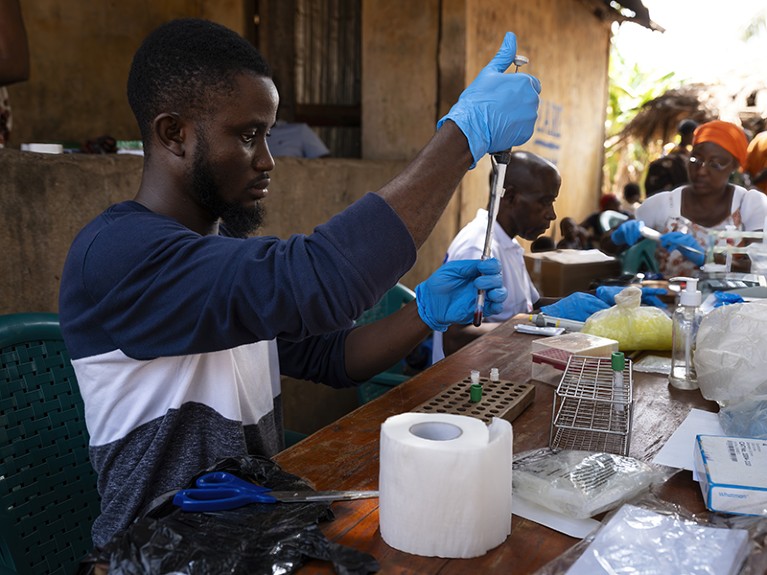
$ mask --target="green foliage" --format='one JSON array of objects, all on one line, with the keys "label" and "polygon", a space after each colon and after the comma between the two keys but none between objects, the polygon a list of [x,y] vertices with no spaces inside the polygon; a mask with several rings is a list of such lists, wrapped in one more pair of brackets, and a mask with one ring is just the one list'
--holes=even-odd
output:
[{"label": "green foliage", "polygon": [[619,135],[623,129],[636,115],[644,104],[660,96],[669,90],[680,86],[682,82],[674,72],[660,73],[645,70],[637,63],[627,62],[613,43],[611,47],[609,69],[609,86],[605,128],[606,139],[605,148],[604,181],[605,192],[617,193],[628,179],[638,181],[638,175],[643,173],[650,157],[658,155],[658,150],[645,148],[640,142],[633,140],[622,141],[617,145]]}]

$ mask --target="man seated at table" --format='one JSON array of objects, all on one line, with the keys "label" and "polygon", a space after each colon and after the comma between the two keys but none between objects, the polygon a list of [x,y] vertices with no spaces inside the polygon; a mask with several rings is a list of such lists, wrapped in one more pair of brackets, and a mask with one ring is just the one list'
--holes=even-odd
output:
[{"label": "man seated at table", "polygon": [[533,134],[540,84],[528,74],[503,74],[516,56],[516,37],[508,32],[498,53],[438,125],[436,134],[405,170],[375,193],[370,193],[308,235],[288,238],[248,237],[259,225],[274,163],[266,138],[276,118],[278,95],[265,60],[253,46],[232,31],[205,20],[183,19],[164,24],[148,36],[134,56],[128,82],[128,97],[141,131],[145,154],[142,180],[135,200],[113,205],[80,231],[70,249],[62,276],[59,308],[62,329],[82,393],[90,439],[90,458],[97,472],[103,511],[93,527],[93,542],[98,548],[124,530],[156,496],[185,486],[195,474],[225,457],[249,454],[272,456],[283,447],[279,373],[341,387],[354,385],[389,367],[433,330],[446,329],[449,323],[471,321],[477,289],[489,289],[486,313],[495,313],[504,296],[497,261],[451,261],[416,289],[416,302],[380,321],[353,329],[353,320],[373,304],[415,263],[416,251],[427,238],[465,172],[486,154],[522,144]]},{"label": "man seated at table", "polygon": [[[519,313],[530,313],[536,306],[550,302],[542,300],[526,269],[524,258],[524,248],[516,241],[517,236],[532,241],[542,235],[556,218],[554,206],[561,184],[561,177],[555,165],[534,153],[522,151],[512,152],[504,180],[504,195],[500,202],[496,223],[493,227],[491,254],[501,262],[503,281],[508,293],[501,312],[486,319],[480,326],[468,325],[452,325],[445,333],[435,332],[432,356],[433,363],[459,349],[481,335],[495,328],[502,322]],[[475,218],[460,231],[449,246],[445,261],[481,258],[483,251],[488,221],[488,210],[479,208]]]}]

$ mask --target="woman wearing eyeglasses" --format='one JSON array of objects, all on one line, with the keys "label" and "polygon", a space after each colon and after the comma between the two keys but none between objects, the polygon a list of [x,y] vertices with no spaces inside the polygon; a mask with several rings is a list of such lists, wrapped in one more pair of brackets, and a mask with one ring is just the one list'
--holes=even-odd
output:
[{"label": "woman wearing eyeglasses", "polygon": [[[767,196],[756,190],[747,190],[741,186],[730,183],[730,176],[734,171],[743,169],[747,155],[748,139],[741,128],[729,122],[716,120],[700,125],[694,132],[693,145],[688,163],[690,182],[670,191],[657,193],[643,202],[636,210],[636,219],[627,221],[613,231],[602,247],[612,253],[621,251],[621,246],[632,245],[642,238],[642,228],[647,227],[661,232],[660,243],[656,255],[663,276],[695,276],[705,261],[709,243],[709,232],[713,230],[731,230],[754,231],[762,230],[767,212]],[[746,256],[733,259],[732,271],[748,271],[751,263]]]}]

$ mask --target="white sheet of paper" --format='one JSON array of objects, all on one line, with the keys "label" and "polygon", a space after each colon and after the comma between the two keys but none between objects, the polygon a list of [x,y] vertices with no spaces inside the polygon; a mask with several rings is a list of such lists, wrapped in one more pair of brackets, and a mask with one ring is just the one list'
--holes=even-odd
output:
[{"label": "white sheet of paper", "polygon": [[512,513],[518,516],[535,522],[575,538],[583,538],[596,528],[602,524],[598,521],[592,518],[582,519],[576,519],[551,510],[518,496],[514,493],[512,501]]},{"label": "white sheet of paper", "polygon": [[652,462],[656,464],[693,471],[693,476],[696,481],[697,476],[694,470],[694,448],[696,435],[700,434],[717,435],[725,435],[721,427],[718,414],[697,409],[692,409],[686,418],[656,455]]}]

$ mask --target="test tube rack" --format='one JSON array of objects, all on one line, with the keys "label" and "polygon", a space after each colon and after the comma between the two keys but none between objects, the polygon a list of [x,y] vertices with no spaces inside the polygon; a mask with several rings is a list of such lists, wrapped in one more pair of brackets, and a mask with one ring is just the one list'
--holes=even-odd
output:
[{"label": "test tube rack", "polygon": [[521,383],[500,379],[494,381],[486,377],[480,377],[479,382],[482,386],[482,396],[479,402],[470,402],[471,377],[466,378],[451,385],[430,400],[421,404],[411,411],[423,413],[444,413],[470,416],[480,419],[489,425],[494,417],[505,419],[510,422],[522,413],[526,407],[532,403],[535,395],[535,385],[531,383]]},{"label": "test tube rack", "polygon": [[553,449],[567,449],[612,453],[628,456],[632,423],[633,387],[631,360],[626,358],[622,385],[615,385],[610,358],[572,355],[569,359],[564,373],[554,395],[549,447]]}]

